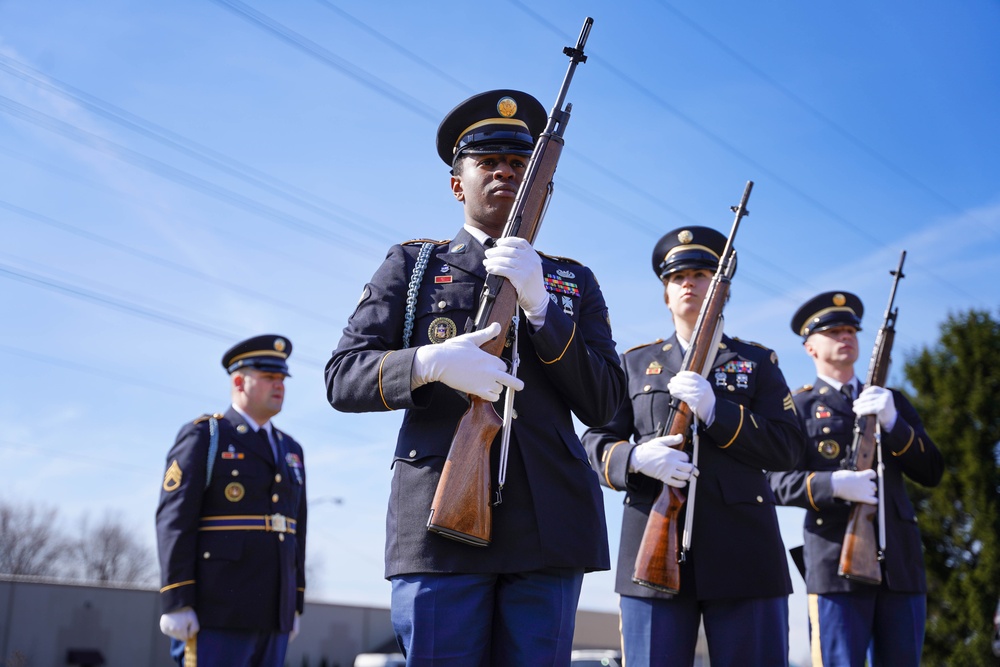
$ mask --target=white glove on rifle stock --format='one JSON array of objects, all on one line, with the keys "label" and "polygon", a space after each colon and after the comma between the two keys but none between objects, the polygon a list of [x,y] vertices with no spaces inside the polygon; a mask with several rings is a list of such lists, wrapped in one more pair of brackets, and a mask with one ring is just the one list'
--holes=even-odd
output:
[{"label": "white glove on rifle stock", "polygon": [[678,488],[682,488],[686,486],[692,474],[697,474],[688,454],[682,450],[674,448],[683,442],[684,438],[683,434],[677,434],[654,438],[633,448],[629,460],[629,471],[641,473],[649,477],[655,478],[668,485]]},{"label": "white glove on rifle stock", "polygon": [[873,505],[878,504],[876,495],[877,489],[875,482],[876,472],[873,468],[860,471],[842,470],[834,471],[831,476],[831,488],[833,496],[851,502]]},{"label": "white glove on rifle stock", "polygon": [[416,349],[411,376],[411,390],[430,382],[439,381],[459,391],[476,396],[492,403],[499,399],[503,386],[507,386],[516,391],[523,389],[523,381],[507,373],[505,361],[479,348],[500,333],[500,324],[495,322],[487,328],[452,338],[441,343],[421,346]]},{"label": "white glove on rifle stock", "polygon": [[678,398],[687,404],[697,416],[700,421],[708,427],[714,422],[716,398],[712,386],[705,378],[693,371],[681,371],[668,381],[667,388],[672,397]]},{"label": "white glove on rifle stock", "polygon": [[496,240],[495,246],[486,249],[483,263],[488,273],[506,278],[514,288],[518,297],[518,302],[532,326],[537,329],[544,325],[549,299],[543,279],[540,256],[526,240],[519,237],[502,237]]},{"label": "white glove on rifle stock", "polygon": [[876,386],[871,386],[864,389],[853,403],[853,410],[857,416],[873,414],[877,416],[879,423],[884,430],[889,431],[894,427],[897,419],[897,410],[895,406],[894,398],[891,391],[885,388]]}]

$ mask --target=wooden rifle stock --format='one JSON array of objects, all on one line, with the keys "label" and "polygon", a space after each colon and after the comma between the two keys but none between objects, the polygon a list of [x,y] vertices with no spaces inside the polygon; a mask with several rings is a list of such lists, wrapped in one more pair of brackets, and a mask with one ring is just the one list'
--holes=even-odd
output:
[{"label": "wooden rifle stock", "polygon": [[[882,582],[881,562],[884,558],[884,542],[875,531],[885,529],[877,526],[876,517],[880,507],[884,507],[884,490],[880,484],[878,490],[878,506],[854,502],[846,529],[838,569],[838,575],[866,584],[878,585]],[[901,255],[897,269],[890,272],[894,277],[888,305],[884,316],[883,323],[876,337],[865,386],[885,387],[895,332],[895,323],[899,308],[893,309],[894,299],[899,280],[904,276],[902,270],[906,254],[905,249]],[[875,469],[880,440],[876,415],[863,415],[857,419],[852,450],[852,469],[857,470]]]},{"label": "wooden rifle stock", "polygon": [[[678,558],[678,515],[687,495],[681,490],[664,483],[650,511],[637,555],[632,579],[634,583],[662,592],[677,593],[680,589],[680,566]],[[736,217],[716,272],[698,317],[690,343],[680,370],[691,370],[706,376],[717,354],[717,346],[722,333],[723,320],[722,316],[735,266],[733,242],[742,217],[749,214],[746,207],[754,182],[748,181],[739,206],[731,207]],[[665,435],[683,434],[685,439],[677,448],[683,449],[687,442],[693,417],[691,409],[686,403],[673,398],[668,416]]]},{"label": "wooden rifle stock", "polygon": [[[491,491],[490,448],[501,426],[501,421],[490,402],[470,395],[470,404],[457,426],[432,502],[427,529],[443,536],[476,546],[486,546],[490,543],[492,523],[490,499]],[[594,20],[587,17],[575,47],[565,47],[563,51],[571,60],[545,128],[537,141],[504,229],[503,237],[516,236],[533,243],[538,232],[553,189],[553,178],[563,146],[562,136],[572,108],[572,104],[563,105],[576,65],[587,60],[583,50]],[[512,325],[518,308],[516,291],[506,278],[491,275],[486,279],[475,320],[466,326],[466,331],[480,330],[498,321],[502,330],[497,337],[481,346],[483,350],[500,357],[509,339],[513,336]]]},{"label": "wooden rifle stock", "polygon": [[[633,582],[662,592],[677,593],[680,589],[680,568],[678,558],[678,517],[686,497],[683,490],[664,484],[651,508],[638,552],[633,575]],[[691,410],[687,404],[677,401],[677,408],[672,408],[668,428],[659,430],[655,436],[685,434],[685,441],[676,447],[683,450],[692,418]]]},{"label": "wooden rifle stock", "polygon": [[[880,551],[876,530],[876,520],[877,506],[861,503],[854,503],[845,533],[838,569],[838,575],[864,583],[876,585],[881,583]],[[875,443],[877,417],[873,415],[865,415],[859,419],[856,429],[855,444],[857,455],[857,470],[871,469],[874,465],[876,442]]]}]

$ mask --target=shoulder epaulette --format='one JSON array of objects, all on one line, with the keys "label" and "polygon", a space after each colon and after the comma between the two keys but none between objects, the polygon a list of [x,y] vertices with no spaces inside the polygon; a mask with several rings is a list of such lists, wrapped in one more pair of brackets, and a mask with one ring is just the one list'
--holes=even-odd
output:
[{"label": "shoulder epaulette", "polygon": [[813,385],[809,384],[806,384],[792,392],[795,395],[797,395],[804,392],[809,391],[813,389]]},{"label": "shoulder epaulette", "polygon": [[761,348],[767,350],[771,350],[768,347],[757,342],[753,341],[746,340],[733,336],[733,340],[746,344]]},{"label": "shoulder epaulette", "polygon": [[224,414],[216,413],[211,415],[206,413],[195,419],[192,423],[194,424],[198,424],[202,422],[206,421],[213,417],[217,419],[222,419]]},{"label": "shoulder epaulette", "polygon": [[425,239],[414,239],[404,242],[400,245],[411,245],[427,243],[431,243],[437,245],[441,245],[450,243],[452,239],[441,240],[437,240],[429,239],[423,238]]},{"label": "shoulder epaulette", "polygon": [[665,340],[661,338],[647,343],[637,345],[630,348],[626,350],[623,354],[627,354],[631,352],[651,345],[655,345],[663,342]]},{"label": "shoulder epaulette", "polygon": [[554,261],[563,262],[583,266],[582,262],[580,262],[574,259],[566,257],[552,255],[538,251],[540,255]]}]

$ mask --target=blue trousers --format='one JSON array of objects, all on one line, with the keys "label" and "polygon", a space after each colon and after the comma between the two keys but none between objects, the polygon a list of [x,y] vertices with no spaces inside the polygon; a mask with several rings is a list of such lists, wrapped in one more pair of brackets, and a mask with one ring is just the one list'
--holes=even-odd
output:
[{"label": "blue trousers", "polygon": [[677,667],[693,665],[700,623],[704,622],[711,667],[788,667],[788,597],[734,599],[701,601],[685,598],[660,599],[624,596],[620,598],[624,665],[628,667]]},{"label": "blue trousers", "polygon": [[863,667],[867,658],[869,667],[920,667],[926,615],[926,599],[924,594],[896,593],[877,587],[862,591],[808,596],[810,641],[813,663],[829,666]]},{"label": "blue trousers", "polygon": [[432,665],[436,667],[478,667],[520,665],[569,665],[575,626],[575,616],[583,579],[583,570],[554,568],[539,571],[503,574],[452,574],[422,573],[392,577],[391,615],[397,641],[409,667]]},{"label": "blue trousers", "polygon": [[[288,633],[226,630],[202,628],[195,637],[187,642],[196,653],[198,667],[283,667],[289,637]],[[184,667],[185,642],[171,638],[171,656],[180,667]]]}]

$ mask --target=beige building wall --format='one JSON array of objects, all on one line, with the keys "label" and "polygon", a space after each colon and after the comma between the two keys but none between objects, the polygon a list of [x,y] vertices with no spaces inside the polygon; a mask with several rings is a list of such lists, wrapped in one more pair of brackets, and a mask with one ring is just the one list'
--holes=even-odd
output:
[{"label": "beige building wall", "polygon": [[[75,650],[100,651],[107,667],[175,667],[168,655],[169,640],[159,632],[159,596],[156,590],[66,583],[34,578],[0,575],[0,667],[66,667],[69,652]],[[325,658],[327,667],[351,667],[357,653],[395,651],[395,642],[388,609],[347,605],[307,602],[299,637],[290,644],[286,662],[289,667],[319,667]],[[587,611],[578,611],[574,648],[619,648],[618,614]]]}]

